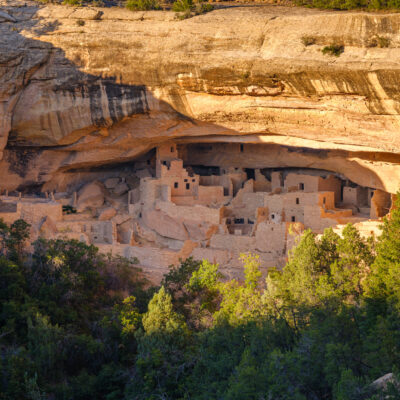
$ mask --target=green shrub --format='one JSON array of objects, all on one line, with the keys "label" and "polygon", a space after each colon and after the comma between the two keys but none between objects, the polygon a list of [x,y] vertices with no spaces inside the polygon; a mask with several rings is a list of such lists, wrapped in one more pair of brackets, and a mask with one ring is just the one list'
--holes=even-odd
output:
[{"label": "green shrub", "polygon": [[294,0],[296,5],[314,8],[327,9],[349,10],[354,9],[366,9],[370,10],[393,9],[400,9],[400,0]]},{"label": "green shrub", "polygon": [[195,5],[195,14],[198,15],[206,13],[212,11],[214,8],[213,4],[200,2]]},{"label": "green shrub", "polygon": [[338,57],[344,52],[344,46],[342,45],[328,45],[330,46],[326,46],[321,50],[324,55],[326,55],[326,54]]},{"label": "green shrub", "polygon": [[388,38],[380,36],[377,36],[372,38],[367,42],[366,47],[373,48],[371,47],[387,48],[389,47],[391,42],[390,38]]},{"label": "green shrub", "polygon": [[212,11],[215,7],[211,4],[200,1],[194,4],[193,5],[193,0],[176,0],[173,4],[173,10],[177,12],[181,12],[183,14],[177,14],[177,19],[186,19],[196,15],[200,15]]},{"label": "green shrub", "polygon": [[126,8],[132,11],[141,11],[156,10],[160,9],[160,6],[157,0],[127,0],[126,4]]},{"label": "green shrub", "polygon": [[390,46],[390,42],[391,42],[390,38],[389,38],[378,36],[376,40],[377,40],[378,46],[378,47],[383,48],[388,48]]},{"label": "green shrub", "polygon": [[80,19],[76,21],[77,25],[80,26],[84,26],[85,25],[85,21],[84,21]]},{"label": "green shrub", "polygon": [[63,205],[62,208],[63,213],[68,214],[74,214],[78,211],[75,208],[69,205]]},{"label": "green shrub", "polygon": [[82,6],[82,1],[80,0],[63,0],[63,4],[65,5],[78,6]]},{"label": "green shrub", "polygon": [[191,11],[193,7],[193,1],[191,0],[177,0],[173,3],[173,7],[172,7],[175,12],[180,12]]}]

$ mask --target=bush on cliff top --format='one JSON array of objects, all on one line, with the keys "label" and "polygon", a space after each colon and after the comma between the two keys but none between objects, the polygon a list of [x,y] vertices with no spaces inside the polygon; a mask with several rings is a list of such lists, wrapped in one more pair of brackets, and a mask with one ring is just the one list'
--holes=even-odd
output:
[{"label": "bush on cliff top", "polygon": [[214,6],[211,4],[200,1],[193,3],[193,0],[176,0],[173,4],[173,10],[177,12],[177,19],[186,19],[198,15],[204,14],[213,10]]},{"label": "bush on cliff top", "polygon": [[377,10],[384,9],[400,9],[400,0],[294,0],[296,5],[315,8],[344,10],[359,9]]},{"label": "bush on cliff top", "polygon": [[127,0],[126,4],[126,8],[132,11],[142,11],[157,10],[161,9],[161,8],[157,0]]}]

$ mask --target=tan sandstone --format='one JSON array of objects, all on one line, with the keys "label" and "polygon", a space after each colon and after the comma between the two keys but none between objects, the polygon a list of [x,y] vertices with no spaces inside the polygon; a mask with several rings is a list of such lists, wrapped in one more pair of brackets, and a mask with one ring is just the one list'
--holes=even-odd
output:
[{"label": "tan sandstone", "polygon": [[[0,19],[0,147],[4,152],[0,167],[0,178],[4,186],[13,189],[34,182],[45,185],[46,190],[63,190],[67,172],[131,160],[170,138],[196,142],[203,138],[290,146],[300,154],[304,148],[340,151],[331,162],[333,170],[344,162],[352,168],[360,167],[374,172],[378,178],[375,187],[394,193],[400,184],[398,169],[400,144],[399,129],[400,39],[398,35],[400,15],[395,13],[337,12],[267,6],[225,8],[182,21],[174,19],[173,12],[133,12],[118,8],[79,8],[40,4],[16,0],[0,0],[2,11],[10,17]],[[346,47],[344,53],[338,58],[321,54],[321,48],[338,41]],[[370,47],[369,43],[378,35],[390,39],[389,48]],[[315,45],[303,46],[302,36],[315,37]],[[303,152],[304,163],[313,163],[313,153]],[[83,20],[86,24],[79,27],[76,20]]]}]

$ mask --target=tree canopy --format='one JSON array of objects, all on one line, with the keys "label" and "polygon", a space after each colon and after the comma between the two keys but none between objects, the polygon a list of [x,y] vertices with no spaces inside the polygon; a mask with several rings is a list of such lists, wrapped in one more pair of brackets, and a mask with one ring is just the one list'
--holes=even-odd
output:
[{"label": "tree canopy", "polygon": [[[28,252],[29,226],[22,220],[10,226],[0,222],[1,255],[0,260],[0,400],[29,399],[193,399],[356,400],[399,399],[400,393],[400,200],[390,215],[382,221],[382,236],[365,240],[352,225],[347,225],[340,236],[328,228],[321,236],[306,230],[291,252],[284,268],[265,271],[258,255],[242,254],[243,274],[241,279],[228,279],[221,274],[217,265],[208,261],[182,260],[180,265],[172,266],[158,288],[148,284],[133,260],[100,254],[96,248],[73,240],[38,240]],[[370,384],[387,373],[393,373],[387,385]]]}]

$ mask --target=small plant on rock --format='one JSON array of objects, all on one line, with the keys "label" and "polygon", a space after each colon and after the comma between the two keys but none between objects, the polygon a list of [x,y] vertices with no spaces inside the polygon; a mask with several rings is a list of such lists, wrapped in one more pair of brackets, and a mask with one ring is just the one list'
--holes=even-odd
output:
[{"label": "small plant on rock", "polygon": [[77,25],[80,26],[84,26],[85,25],[85,21],[84,21],[80,19],[76,21]]},{"label": "small plant on rock", "polygon": [[390,46],[390,42],[391,42],[390,38],[388,38],[379,36],[376,38],[378,45],[378,47],[383,48],[388,48]]},{"label": "small plant on rock", "polygon": [[344,47],[343,45],[331,44],[333,45],[326,46],[321,50],[324,55],[330,55],[338,57],[344,52]]},{"label": "small plant on rock", "polygon": [[388,38],[380,36],[377,36],[372,38],[367,42],[366,47],[371,47],[369,48],[376,47],[383,48],[387,48],[389,47],[391,42],[390,38]]}]

